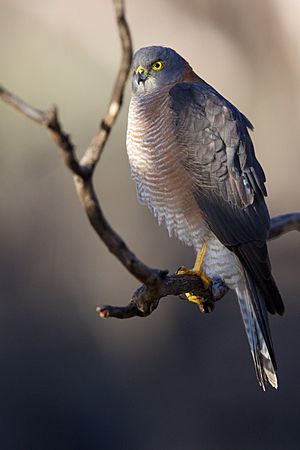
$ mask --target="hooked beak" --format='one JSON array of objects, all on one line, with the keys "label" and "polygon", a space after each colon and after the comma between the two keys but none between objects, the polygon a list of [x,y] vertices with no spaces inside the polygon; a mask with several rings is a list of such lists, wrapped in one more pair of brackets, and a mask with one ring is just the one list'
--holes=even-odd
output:
[{"label": "hooked beak", "polygon": [[140,84],[142,82],[144,83],[146,79],[147,79],[149,75],[147,70],[140,66],[139,66],[137,70],[136,71],[136,79],[138,84]]}]

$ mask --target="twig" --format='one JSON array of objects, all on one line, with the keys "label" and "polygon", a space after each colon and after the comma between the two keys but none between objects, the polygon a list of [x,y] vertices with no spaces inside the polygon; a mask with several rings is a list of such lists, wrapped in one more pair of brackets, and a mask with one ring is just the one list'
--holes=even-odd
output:
[{"label": "twig", "polygon": [[53,106],[44,111],[36,108],[30,105],[0,85],[0,95],[1,99],[19,112],[31,120],[45,127],[50,131],[52,138],[58,147],[62,150],[62,154],[66,165],[71,171],[72,173],[84,178],[88,176],[86,169],[80,165],[74,154],[74,146],[69,135],[64,132],[58,119],[58,113],[57,108]]},{"label": "twig", "polygon": [[110,252],[114,254],[131,274],[144,284],[151,285],[158,283],[165,273],[165,271],[150,268],[137,258],[135,254],[130,250],[124,241],[113,229],[107,221],[101,209],[91,180],[86,181],[76,176],[74,178],[75,185],[80,199],[84,207],[89,220],[92,226],[100,238],[105,244]]},{"label": "twig", "polygon": [[140,286],[135,292],[129,304],[122,307],[109,305],[95,308],[100,318],[105,318],[112,317],[121,319],[135,317],[133,316],[145,317],[151,314],[158,306],[161,299],[170,295],[180,296],[185,292],[192,292],[205,298],[203,305],[199,305],[201,312],[211,312],[214,308],[214,302],[222,299],[229,289],[221,279],[216,277],[212,280],[212,284],[209,290],[204,289],[199,277],[188,275],[177,275],[166,275],[162,282],[155,287],[144,285]]},{"label": "twig", "polygon": [[[124,5],[122,0],[113,0],[122,48],[122,57],[119,71],[116,80],[107,114],[101,122],[100,129],[93,138],[79,163],[75,153],[75,148],[70,137],[63,129],[59,121],[57,107],[52,107],[43,111],[33,107],[4,88],[0,86],[0,96],[6,103],[31,120],[47,128],[50,132],[52,139],[61,150],[65,164],[73,173],[75,186],[90,223],[100,238],[111,252],[115,255],[127,270],[143,284],[133,295],[131,302],[124,307],[107,306],[96,309],[100,317],[108,317],[127,318],[135,316],[140,316],[144,317],[152,313],[157,307],[161,298],[171,295],[179,295],[189,291],[201,295],[205,298],[204,311],[212,310],[215,302],[223,297],[229,289],[219,278],[214,279],[210,290],[204,289],[199,278],[195,276],[177,275],[167,275],[167,271],[151,268],[138,259],[107,221],[103,213],[93,186],[93,173],[102,153],[112,128],[121,109],[125,84],[130,70],[132,55],[132,45],[130,31],[124,13]],[[273,239],[292,230],[300,230],[300,212],[295,212],[273,218],[269,238]]]},{"label": "twig", "polygon": [[120,66],[114,86],[107,114],[101,122],[99,132],[94,136],[81,161],[81,164],[88,167],[93,171],[102,153],[112,128],[117,118],[123,103],[123,97],[125,85],[127,80],[131,65],[132,57],[132,42],[130,30],[126,20],[123,0],[113,0],[115,10],[122,50],[122,56]]},{"label": "twig", "polygon": [[271,219],[271,227],[269,233],[268,239],[271,240],[276,238],[291,231],[300,231],[300,212],[292,212],[274,217]]}]

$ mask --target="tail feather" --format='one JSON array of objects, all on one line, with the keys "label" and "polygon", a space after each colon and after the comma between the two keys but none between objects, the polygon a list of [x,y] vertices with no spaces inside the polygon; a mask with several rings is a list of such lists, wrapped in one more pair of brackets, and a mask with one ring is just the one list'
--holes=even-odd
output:
[{"label": "tail feather", "polygon": [[276,389],[278,386],[276,371],[277,367],[271,338],[265,301],[257,286],[253,282],[249,276],[245,273],[245,277],[236,289],[236,291],[239,301],[240,308],[254,363],[257,379],[264,391],[268,382]]}]

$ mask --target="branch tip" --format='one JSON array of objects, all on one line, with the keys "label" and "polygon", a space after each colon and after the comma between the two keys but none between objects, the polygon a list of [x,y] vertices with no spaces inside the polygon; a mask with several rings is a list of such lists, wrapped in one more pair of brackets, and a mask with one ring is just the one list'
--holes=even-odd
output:
[{"label": "branch tip", "polygon": [[97,307],[96,310],[97,313],[100,318],[104,318],[104,319],[109,317],[109,311],[105,306],[103,307]]}]

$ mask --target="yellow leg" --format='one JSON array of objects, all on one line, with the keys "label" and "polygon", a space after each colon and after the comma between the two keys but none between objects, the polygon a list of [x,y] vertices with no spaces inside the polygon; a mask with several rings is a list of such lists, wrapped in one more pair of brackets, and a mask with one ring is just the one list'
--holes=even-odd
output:
[{"label": "yellow leg", "polygon": [[[197,275],[201,279],[204,289],[208,289],[211,283],[211,278],[204,273],[202,269],[207,248],[207,244],[205,242],[199,252],[198,252],[193,269],[188,269],[184,267],[180,267],[176,274]],[[185,297],[186,297],[188,301],[201,305],[205,302],[205,298],[194,294],[195,293],[189,292],[191,293],[185,293]]]},{"label": "yellow leg", "polygon": [[202,267],[204,262],[204,258],[207,251],[207,245],[208,244],[204,243],[200,251],[198,252],[192,272],[196,273],[201,279],[203,283],[204,288],[207,290],[211,283],[211,278],[206,275],[202,270]]}]

